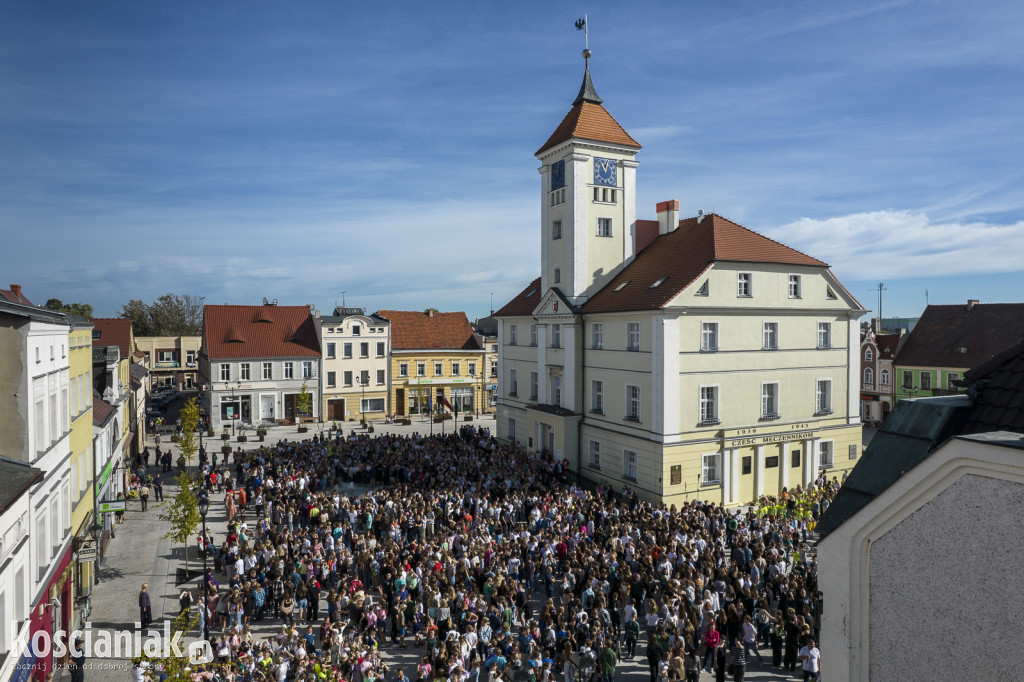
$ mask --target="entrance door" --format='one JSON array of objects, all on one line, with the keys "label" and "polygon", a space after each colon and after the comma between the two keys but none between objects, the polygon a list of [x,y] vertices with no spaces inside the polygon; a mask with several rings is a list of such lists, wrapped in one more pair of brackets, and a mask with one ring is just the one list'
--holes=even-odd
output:
[{"label": "entrance door", "polygon": [[275,401],[275,396],[271,395],[264,395],[260,397],[260,420],[273,420],[275,417],[274,413]]},{"label": "entrance door", "polygon": [[547,424],[541,423],[541,448],[552,455],[555,455],[555,432],[553,427]]},{"label": "entrance door", "polygon": [[329,399],[327,407],[327,419],[330,421],[345,421],[345,399]]},{"label": "entrance door", "polygon": [[405,391],[404,389],[396,389],[396,397],[395,412],[397,416],[403,416],[406,414]]},{"label": "entrance door", "polygon": [[293,421],[295,417],[295,404],[296,394],[286,394],[284,397],[284,418],[287,420]]}]

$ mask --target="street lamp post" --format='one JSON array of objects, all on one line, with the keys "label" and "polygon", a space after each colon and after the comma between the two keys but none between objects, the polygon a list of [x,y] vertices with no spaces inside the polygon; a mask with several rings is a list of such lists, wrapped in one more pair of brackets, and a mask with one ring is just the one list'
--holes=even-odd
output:
[{"label": "street lamp post", "polygon": [[207,531],[206,526],[206,519],[209,509],[209,496],[204,482],[203,486],[200,490],[198,506],[200,515],[202,520],[202,542],[201,547],[203,562],[202,593],[201,614],[203,622],[203,630],[202,635],[204,640],[209,640],[209,619],[207,611],[207,598],[208,582],[206,577],[207,571],[207,559],[205,545]]},{"label": "street lamp post", "polygon": [[232,435],[234,438],[235,432],[235,422],[240,416],[240,404],[235,407],[235,390],[236,386],[240,388],[241,384],[241,380],[233,384],[228,381],[224,383],[226,389],[230,386],[231,394],[231,400],[232,406],[235,411],[233,412],[231,421],[232,425]]},{"label": "street lamp post", "polygon": [[369,376],[366,376],[364,382],[364,378],[361,374],[359,384],[361,388],[361,402],[360,406],[361,418],[361,422],[365,428],[366,425],[365,416],[365,389],[366,385],[369,381]]}]

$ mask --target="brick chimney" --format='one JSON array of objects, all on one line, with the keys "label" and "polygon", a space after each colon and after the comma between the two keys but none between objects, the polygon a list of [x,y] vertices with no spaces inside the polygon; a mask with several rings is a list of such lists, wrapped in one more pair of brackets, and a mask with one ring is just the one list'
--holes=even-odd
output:
[{"label": "brick chimney", "polygon": [[[967,304],[967,310],[971,310],[981,302],[977,299],[968,299]],[[13,290],[13,284],[12,286],[12,292]]]},{"label": "brick chimney", "polygon": [[656,208],[659,230],[659,235],[664,235],[678,228],[679,202],[677,199],[658,203]]},{"label": "brick chimney", "polygon": [[21,299],[22,295],[21,293],[22,289],[21,284],[10,284],[10,291],[16,298]]}]

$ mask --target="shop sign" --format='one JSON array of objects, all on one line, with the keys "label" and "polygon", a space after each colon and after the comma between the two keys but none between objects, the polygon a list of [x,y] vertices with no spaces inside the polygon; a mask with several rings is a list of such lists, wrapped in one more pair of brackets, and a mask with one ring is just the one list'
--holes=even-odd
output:
[{"label": "shop sign", "polygon": [[96,561],[97,555],[97,550],[96,541],[91,538],[85,538],[81,543],[78,552],[78,561],[81,563],[92,562]]},{"label": "shop sign", "polygon": [[98,512],[100,513],[121,512],[126,511],[126,500],[114,500],[110,501],[102,501],[98,503]]},{"label": "shop sign", "polygon": [[797,432],[780,433],[768,435],[734,439],[730,441],[730,447],[736,447],[766,445],[775,444],[796,440],[801,440],[808,439],[813,437],[813,431],[801,431]]}]

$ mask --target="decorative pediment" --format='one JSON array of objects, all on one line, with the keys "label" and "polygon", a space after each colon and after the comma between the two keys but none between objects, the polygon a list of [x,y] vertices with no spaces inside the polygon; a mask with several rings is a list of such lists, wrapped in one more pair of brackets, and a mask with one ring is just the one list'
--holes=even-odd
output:
[{"label": "decorative pediment", "polygon": [[540,300],[538,304],[533,310],[532,315],[537,318],[542,318],[556,320],[560,318],[570,320],[578,314],[578,310],[564,295],[558,288],[550,288]]}]

